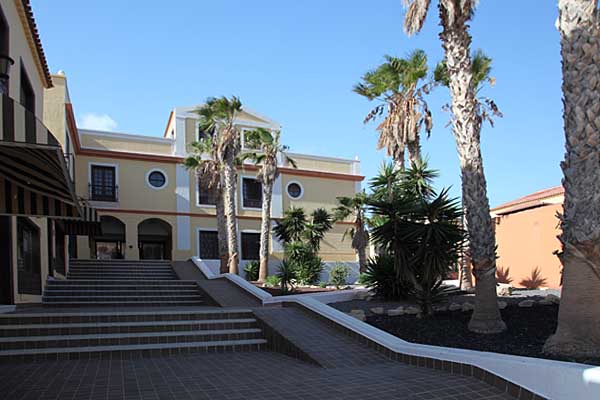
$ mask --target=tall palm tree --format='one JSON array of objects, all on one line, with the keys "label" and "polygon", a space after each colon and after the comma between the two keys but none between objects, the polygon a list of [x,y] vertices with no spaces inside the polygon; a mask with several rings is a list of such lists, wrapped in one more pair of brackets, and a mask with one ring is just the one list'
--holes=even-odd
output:
[{"label": "tall palm tree", "polygon": [[218,238],[218,245],[220,260],[220,273],[228,272],[228,247],[225,210],[223,194],[223,183],[221,171],[221,165],[217,159],[216,150],[217,152],[216,140],[211,136],[207,136],[190,145],[190,154],[185,158],[184,163],[187,169],[195,170],[197,179],[207,182],[208,188],[214,191],[216,199],[216,203],[215,207],[216,211]]},{"label": "tall palm tree", "polygon": [[545,344],[544,351],[568,357],[600,358],[600,307],[598,303],[600,296],[600,210],[598,206],[600,189],[600,93],[597,88],[600,77],[598,50],[600,44],[598,0],[558,0],[559,11],[558,26],[561,37],[564,109],[563,117],[565,126],[566,148],[565,161],[561,163],[564,176],[565,197],[561,219],[562,234],[560,238],[562,243],[563,285],[557,331]]},{"label": "tall palm tree", "polygon": [[388,112],[378,128],[380,132],[378,144],[378,149],[386,148],[387,154],[393,158],[398,169],[404,169],[405,148],[408,148],[410,161],[418,160],[421,156],[420,133],[423,126],[429,135],[432,128],[431,114],[423,96],[429,92],[429,85],[420,83],[426,78],[428,70],[426,53],[422,50],[415,50],[409,54],[407,58],[398,58],[386,55],[385,62],[376,69],[363,75],[361,82],[354,86],[354,91],[358,94],[365,97],[371,101],[376,100],[380,102],[365,118],[365,124]]},{"label": "tall palm tree", "polygon": [[351,238],[351,245],[358,255],[359,269],[361,273],[366,270],[367,262],[367,248],[369,244],[369,234],[366,228],[366,217],[368,197],[364,191],[355,194],[353,197],[336,197],[340,205],[334,209],[334,216],[337,221],[343,221],[352,216],[352,222],[353,226],[344,233],[344,237],[348,234]]},{"label": "tall palm tree", "polygon": [[[478,113],[478,104],[472,70],[472,61],[470,52],[471,36],[469,32],[469,24],[478,2],[477,0],[438,0],[437,4],[442,31],[439,36],[444,50],[450,93],[453,130],[460,162],[462,185],[462,199],[466,214],[465,218],[470,244],[470,254],[477,283],[475,307],[469,326],[469,330],[480,333],[497,333],[507,329],[498,309],[496,290],[496,247],[481,153],[480,139],[481,117]],[[404,24],[407,34],[411,35],[421,30],[428,12],[431,0],[403,0],[407,9]]]},{"label": "tall palm tree", "polygon": [[[491,75],[491,69],[492,59],[486,55],[482,50],[478,50],[473,53],[471,66],[472,76],[472,80],[477,96],[477,107],[479,130],[483,121],[488,121],[492,127],[494,123],[493,117],[502,117],[502,114],[494,101],[486,97],[479,96],[480,92],[487,82],[491,87],[495,84],[495,80]],[[460,263],[460,285],[461,289],[471,292],[473,290],[470,258],[467,253],[464,258]],[[434,82],[438,85],[449,87],[450,83],[446,60],[439,62],[434,71]],[[444,109],[448,110],[451,108],[446,105]]]},{"label": "tall palm tree", "polygon": [[240,152],[240,130],[235,124],[236,117],[242,110],[241,100],[234,96],[228,98],[223,96],[219,98],[209,98],[204,105],[195,110],[199,117],[199,128],[206,132],[215,132],[216,138],[216,157],[222,168],[224,187],[224,200],[227,230],[227,237],[229,257],[229,273],[238,274],[239,257],[238,252],[237,227],[235,197],[237,182],[237,159]]},{"label": "tall palm tree", "polygon": [[280,131],[271,132],[263,128],[259,128],[245,133],[245,139],[249,148],[258,150],[251,152],[247,152],[241,155],[242,159],[251,159],[256,164],[261,166],[256,177],[262,185],[262,206],[261,229],[260,248],[259,252],[260,260],[260,264],[258,282],[264,282],[268,275],[269,248],[271,228],[271,207],[273,188],[274,183],[280,174],[278,166],[278,160],[281,156],[285,160],[296,169],[297,166],[294,160],[287,155],[288,147],[280,143]]}]

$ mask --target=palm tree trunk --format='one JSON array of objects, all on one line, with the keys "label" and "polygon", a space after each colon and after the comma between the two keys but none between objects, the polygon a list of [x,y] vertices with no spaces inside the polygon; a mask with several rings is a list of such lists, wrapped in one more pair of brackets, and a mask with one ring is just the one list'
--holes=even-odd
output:
[{"label": "palm tree trunk", "polygon": [[362,273],[366,271],[367,259],[367,246],[361,246],[361,247],[357,249],[358,258],[359,266],[359,272]]},{"label": "palm tree trunk", "polygon": [[[444,1],[439,2],[440,19],[443,29],[440,36],[445,53],[449,78],[449,86],[452,99],[453,128],[461,169],[463,203],[466,211],[466,227],[469,235],[473,272],[476,279],[475,306],[469,325],[469,330],[480,333],[496,333],[507,329],[498,309],[496,290],[496,258],[494,233],[487,195],[487,191],[480,148],[480,137],[481,121],[477,112],[477,105],[472,80],[470,49],[471,39],[467,24],[471,14],[445,8]],[[450,19],[448,13],[454,14]]]},{"label": "palm tree trunk", "polygon": [[409,161],[411,165],[421,160],[421,151],[420,138],[418,133],[416,133],[415,136],[414,140],[411,140],[407,142],[407,146],[409,154]]},{"label": "palm tree trunk", "polygon": [[472,277],[471,270],[471,260],[469,256],[465,255],[460,261],[460,289],[469,292],[473,291]]},{"label": "palm tree trunk", "polygon": [[233,274],[238,274],[238,249],[237,230],[236,209],[235,205],[236,181],[237,177],[234,160],[234,156],[231,151],[229,155],[227,153],[223,170],[225,187],[225,202],[224,200],[227,229],[227,238],[229,257],[229,272]]},{"label": "palm tree trunk", "polygon": [[225,210],[224,197],[224,193],[222,189],[217,191],[216,212],[217,224],[218,238],[218,242],[220,261],[220,273],[224,273],[228,272],[228,245],[227,224]]},{"label": "palm tree trunk", "polygon": [[561,165],[564,176],[565,197],[561,221],[562,233],[560,238],[563,245],[561,260],[563,264],[563,286],[556,333],[548,339],[544,347],[545,352],[566,357],[585,358],[600,358],[600,210],[598,203],[600,188],[600,92],[598,86],[600,82],[600,36],[597,12],[598,0],[559,0],[559,30],[561,35],[562,68],[563,74],[564,118],[566,142],[565,160]]},{"label": "palm tree trunk", "polygon": [[267,278],[268,274],[269,252],[269,248],[271,228],[271,206],[273,185],[270,183],[263,183],[262,215],[261,218],[261,228],[260,247],[259,251],[260,261],[258,282],[264,282]]}]

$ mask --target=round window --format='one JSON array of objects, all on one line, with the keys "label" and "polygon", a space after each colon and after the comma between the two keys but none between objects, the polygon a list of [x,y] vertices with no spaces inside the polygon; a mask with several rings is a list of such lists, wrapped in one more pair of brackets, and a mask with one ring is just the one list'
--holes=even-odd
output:
[{"label": "round window", "polygon": [[290,197],[296,199],[302,196],[302,188],[299,183],[293,182],[288,184],[287,188],[287,192]]},{"label": "round window", "polygon": [[152,171],[148,176],[148,181],[151,186],[155,188],[161,188],[165,186],[166,182],[166,178],[163,172],[159,171]]}]

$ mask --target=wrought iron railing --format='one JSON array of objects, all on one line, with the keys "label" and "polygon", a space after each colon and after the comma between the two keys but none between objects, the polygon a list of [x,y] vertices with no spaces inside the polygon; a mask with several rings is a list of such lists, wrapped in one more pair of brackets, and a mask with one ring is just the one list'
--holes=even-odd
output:
[{"label": "wrought iron railing", "polygon": [[93,201],[99,201],[118,202],[118,185],[102,185],[89,183],[88,188],[89,199]]}]

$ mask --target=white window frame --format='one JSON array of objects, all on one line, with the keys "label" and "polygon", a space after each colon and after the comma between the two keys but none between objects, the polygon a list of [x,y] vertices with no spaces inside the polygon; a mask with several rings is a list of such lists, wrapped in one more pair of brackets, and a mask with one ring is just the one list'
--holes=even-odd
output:
[{"label": "white window frame", "polygon": [[[165,189],[168,185],[169,182],[168,175],[165,171],[159,168],[152,168],[146,173],[145,180],[146,184],[150,189],[157,190],[161,190]],[[165,183],[160,187],[156,187],[152,185],[149,181],[149,177],[153,172],[157,172],[162,173],[165,178]]]},{"label": "white window frame", "polygon": [[[109,167],[113,167],[115,170],[115,185],[118,189],[119,185],[119,164],[98,162],[92,161],[88,161],[88,188],[92,183],[92,167],[94,166]],[[91,198],[87,199],[96,203],[108,204],[106,205],[114,204],[118,204],[120,201],[120,192],[117,196],[117,202],[108,201],[104,201],[92,200]],[[88,196],[90,195],[88,190]]]},{"label": "white window frame", "polygon": [[[257,179],[255,175],[240,175],[239,187],[240,199],[240,205],[242,210],[254,211],[261,210],[262,210],[262,206],[260,207],[248,207],[244,206],[243,187],[243,183],[244,179],[252,179],[256,181],[257,181]],[[262,195],[262,184],[263,183],[259,182],[261,185],[261,197]]]},{"label": "white window frame", "polygon": [[216,205],[210,204],[206,204],[200,203],[200,199],[199,184],[201,178],[196,174],[194,172],[193,176],[195,180],[194,179],[195,187],[195,193],[196,197],[195,202],[196,207],[209,208],[216,208]]},{"label": "white window frame", "polygon": [[[292,180],[287,183],[285,188],[285,192],[289,199],[293,201],[297,201],[302,199],[304,195],[304,188],[300,181],[294,180]],[[293,197],[289,194],[288,189],[291,184],[297,184],[300,188],[300,195],[297,197]]]},{"label": "white window frame", "polygon": [[[196,256],[201,259],[202,259],[200,255],[200,232],[214,232],[218,234],[218,230],[216,229],[197,227],[196,228],[196,245],[197,249],[196,252]],[[206,259],[207,261],[211,261],[220,260],[220,258],[216,258],[218,259]]]}]

